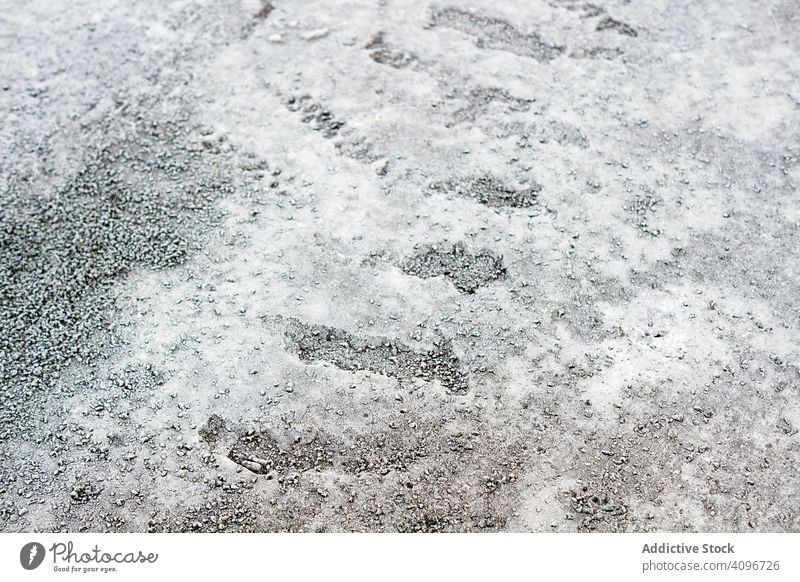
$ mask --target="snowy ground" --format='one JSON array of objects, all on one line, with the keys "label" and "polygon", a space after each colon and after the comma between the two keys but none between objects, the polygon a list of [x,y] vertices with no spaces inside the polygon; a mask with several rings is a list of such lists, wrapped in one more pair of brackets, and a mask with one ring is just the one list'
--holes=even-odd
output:
[{"label": "snowy ground", "polygon": [[794,0],[717,2],[663,1],[310,1],[4,0],[0,22],[0,531],[800,531],[800,5]]}]

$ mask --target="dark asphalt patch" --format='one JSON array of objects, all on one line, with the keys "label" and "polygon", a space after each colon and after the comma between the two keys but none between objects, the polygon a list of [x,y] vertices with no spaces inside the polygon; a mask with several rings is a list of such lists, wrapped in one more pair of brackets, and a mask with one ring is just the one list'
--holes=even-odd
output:
[{"label": "dark asphalt patch", "polygon": [[452,245],[432,246],[423,249],[403,262],[399,267],[407,274],[425,279],[440,276],[447,277],[460,292],[472,294],[479,288],[504,277],[506,271],[501,257],[495,255],[487,251],[480,251],[475,253],[469,252],[461,242]]},{"label": "dark asphalt patch", "polygon": [[290,319],[286,329],[286,339],[302,361],[326,361],[346,371],[369,371],[404,380],[420,379],[429,382],[437,380],[449,391],[462,392],[468,389],[467,379],[461,371],[461,365],[449,342],[443,341],[433,349],[425,352],[416,351],[400,342],[379,337],[356,336],[344,330],[318,325],[312,325]]},{"label": "dark asphalt patch", "polygon": [[549,62],[564,52],[564,47],[548,44],[536,33],[523,33],[505,20],[485,16],[473,13],[457,8],[450,7],[433,11],[431,15],[431,21],[434,26],[447,27],[464,33],[474,38],[476,46],[482,48],[505,51],[521,56],[533,58],[541,62]]},{"label": "dark asphalt patch", "polygon": [[430,188],[434,191],[445,193],[452,193],[465,198],[470,198],[485,206],[496,207],[526,208],[538,204],[538,196],[542,189],[542,185],[536,184],[523,188],[518,188],[508,185],[489,175],[471,179],[461,179],[432,184]]}]

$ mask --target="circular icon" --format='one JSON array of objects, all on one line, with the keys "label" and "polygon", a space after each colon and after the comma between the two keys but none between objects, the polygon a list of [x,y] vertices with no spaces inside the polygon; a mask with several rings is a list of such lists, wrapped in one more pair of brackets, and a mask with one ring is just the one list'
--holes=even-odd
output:
[{"label": "circular icon", "polygon": [[40,566],[45,557],[45,549],[43,545],[37,542],[30,542],[23,546],[20,552],[20,562],[23,568],[27,570],[33,570]]}]

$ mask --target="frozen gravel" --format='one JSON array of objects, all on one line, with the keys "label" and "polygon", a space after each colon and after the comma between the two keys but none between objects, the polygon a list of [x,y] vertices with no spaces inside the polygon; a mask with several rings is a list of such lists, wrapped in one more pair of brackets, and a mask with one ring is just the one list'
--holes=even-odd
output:
[{"label": "frozen gravel", "polygon": [[0,15],[0,469],[0,531],[800,531],[800,35],[800,7],[795,0],[711,2],[537,0],[533,2],[197,0],[127,2],[8,0]]}]

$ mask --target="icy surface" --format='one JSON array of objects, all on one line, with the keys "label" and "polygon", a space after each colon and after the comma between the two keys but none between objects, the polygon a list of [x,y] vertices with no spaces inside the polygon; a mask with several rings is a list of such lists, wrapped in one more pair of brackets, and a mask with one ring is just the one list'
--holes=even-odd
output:
[{"label": "icy surface", "polygon": [[800,198],[800,6],[793,0],[760,2],[398,1],[5,1],[0,19],[0,531],[800,531]]}]

